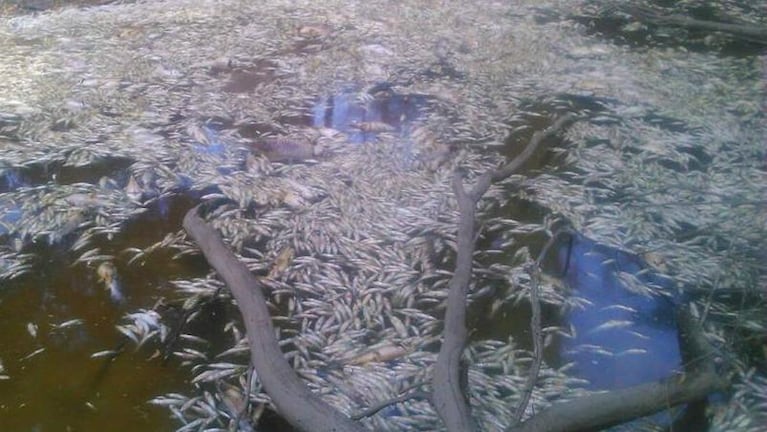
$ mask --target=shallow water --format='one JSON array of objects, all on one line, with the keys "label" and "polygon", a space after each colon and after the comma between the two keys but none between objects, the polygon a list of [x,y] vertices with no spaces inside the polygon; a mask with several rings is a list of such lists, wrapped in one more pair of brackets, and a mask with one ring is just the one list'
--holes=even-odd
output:
[{"label": "shallow water", "polygon": [[[103,358],[90,358],[91,353],[120,347],[123,338],[113,327],[128,307],[151,307],[151,302],[162,293],[146,289],[126,294],[126,304],[116,305],[98,281],[93,270],[73,267],[60,252],[42,252],[33,276],[25,276],[12,283],[5,283],[0,297],[0,327],[2,354],[5,370],[10,379],[0,382],[0,425],[3,430],[25,431],[84,430],[121,430],[125,431],[171,429],[174,423],[165,411],[147,404],[147,400],[163,392],[182,391],[188,389],[186,373],[173,363],[163,365],[159,359],[147,360],[152,348],[134,352],[131,345],[113,361]],[[58,330],[56,325],[75,319],[83,322]],[[132,290],[142,288],[127,278],[124,283]],[[143,279],[148,289],[155,275]],[[33,356],[38,349],[45,350]]]},{"label": "shallow water", "polygon": [[619,280],[619,272],[628,273],[671,291],[663,279],[654,277],[640,258],[596,243],[580,235],[575,235],[563,243],[557,250],[558,270],[575,297],[586,301],[583,307],[574,307],[563,314],[563,324],[573,329],[573,336],[563,339],[560,354],[562,361],[575,363],[573,373],[588,380],[590,389],[599,390],[620,389],[668,377],[680,369],[681,363],[677,329],[674,317],[676,301],[672,298],[634,293]]},{"label": "shallow water", "polygon": [[[137,351],[115,328],[125,313],[140,308],[151,309],[160,299],[175,297],[169,281],[176,278],[205,274],[208,265],[199,259],[174,259],[171,251],[158,251],[147,260],[129,264],[129,256],[119,253],[128,247],[145,247],[162,239],[167,233],[177,230],[184,212],[191,207],[192,200],[180,197],[153,207],[136,219],[127,223],[121,234],[111,240],[104,238],[94,243],[105,253],[113,255],[120,290],[119,301],[110,294],[92,266],[72,263],[77,255],[68,250],[77,232],[52,245],[43,241],[26,245],[23,252],[34,254],[34,266],[31,272],[10,282],[3,282],[0,292],[0,356],[9,379],[0,382],[0,425],[3,430],[30,431],[77,430],[171,430],[176,423],[165,410],[147,404],[148,399],[164,393],[189,391],[187,370],[180,368],[177,361],[164,362],[159,358],[149,359],[158,346],[146,346]],[[119,350],[113,361],[108,357],[91,358],[91,354],[105,350]],[[114,164],[111,173],[120,174],[120,165]],[[85,179],[73,177],[72,182]]]}]

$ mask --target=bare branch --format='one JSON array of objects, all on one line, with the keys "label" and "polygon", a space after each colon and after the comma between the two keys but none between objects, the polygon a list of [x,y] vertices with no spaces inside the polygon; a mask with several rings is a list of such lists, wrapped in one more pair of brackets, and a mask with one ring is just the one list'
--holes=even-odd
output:
[{"label": "bare branch", "polygon": [[466,308],[468,289],[471,276],[474,240],[476,201],[464,190],[460,174],[456,174],[453,180],[453,187],[457,198],[460,211],[459,230],[458,228],[456,269],[449,283],[449,289],[443,334],[444,338],[435,367],[433,383],[432,403],[447,427],[448,431],[475,431],[477,427],[471,415],[467,398],[461,386],[461,359],[468,337],[468,331],[466,327]]},{"label": "bare branch", "polygon": [[366,430],[359,424],[347,417],[312,393],[286,361],[275,337],[275,333],[262,291],[262,285],[228,248],[215,230],[204,222],[198,215],[198,206],[186,213],[183,223],[184,228],[197,243],[206,259],[232,291],[244,320],[250,348],[252,362],[263,386],[271,398],[280,414],[292,425],[302,431],[313,431],[358,432]]},{"label": "bare branch", "polygon": [[466,310],[468,289],[472,270],[472,260],[475,244],[475,221],[476,205],[489,188],[492,182],[502,180],[517,171],[537,149],[544,138],[555,134],[576,118],[572,113],[560,118],[544,131],[535,133],[521,154],[509,163],[499,169],[480,176],[470,192],[465,191],[460,174],[456,173],[453,180],[453,187],[458,203],[460,215],[457,237],[457,254],[455,271],[449,285],[449,289],[443,334],[444,338],[434,370],[432,402],[449,431],[475,431],[477,426],[471,415],[465,392],[461,387],[461,359],[468,337],[466,325]]}]

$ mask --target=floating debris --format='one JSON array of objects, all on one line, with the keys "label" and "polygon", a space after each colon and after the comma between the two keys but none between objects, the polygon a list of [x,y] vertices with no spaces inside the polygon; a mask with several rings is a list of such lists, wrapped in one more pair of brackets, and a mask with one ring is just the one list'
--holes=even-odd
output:
[{"label": "floating debris", "polygon": [[106,290],[109,291],[112,301],[119,304],[125,300],[121,284],[118,277],[117,270],[112,262],[107,261],[100,264],[97,268],[96,273],[97,273],[99,282],[103,283]]},{"label": "floating debris", "polygon": [[322,149],[307,139],[303,138],[295,138],[281,137],[279,138],[265,138],[253,141],[248,144],[249,148],[258,154],[262,154],[272,162],[285,162],[289,163],[296,162],[301,162],[307,160],[311,160],[322,154]]}]

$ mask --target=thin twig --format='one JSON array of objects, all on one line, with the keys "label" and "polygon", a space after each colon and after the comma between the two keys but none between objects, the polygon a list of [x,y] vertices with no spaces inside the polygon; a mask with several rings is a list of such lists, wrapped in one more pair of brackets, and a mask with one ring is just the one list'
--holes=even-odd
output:
[{"label": "thin twig", "polygon": [[[374,405],[369,407],[362,411],[351,416],[351,419],[357,420],[374,415],[382,409],[388,406],[404,402],[413,399],[427,399],[428,401],[430,395],[426,392],[422,391],[415,391],[417,392],[406,393],[396,397],[381,401]],[[419,384],[423,385],[424,383]]]},{"label": "thin twig", "polygon": [[513,423],[517,424],[521,421],[530,399],[536,382],[538,377],[543,358],[543,336],[541,326],[541,312],[539,294],[540,278],[540,274],[543,261],[547,255],[549,250],[558,240],[561,235],[570,234],[570,230],[566,228],[559,230],[553,235],[549,239],[540,252],[535,262],[527,265],[527,272],[531,275],[530,296],[531,308],[532,314],[530,323],[533,346],[533,361],[525,387],[522,398],[517,408],[513,418]]},{"label": "thin twig", "polygon": [[537,380],[542,360],[542,343],[541,316],[539,297],[539,291],[540,270],[538,266],[530,262],[526,267],[531,277],[530,296],[532,314],[530,322],[533,345],[533,361],[521,400],[517,408],[513,418],[513,423],[519,423],[525,412]]}]

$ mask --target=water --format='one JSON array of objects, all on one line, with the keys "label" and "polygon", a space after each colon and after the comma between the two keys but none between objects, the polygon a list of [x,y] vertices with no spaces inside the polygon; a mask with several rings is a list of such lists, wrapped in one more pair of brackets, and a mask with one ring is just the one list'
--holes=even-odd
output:
[{"label": "water", "polygon": [[620,389],[668,377],[680,369],[681,359],[678,342],[678,332],[674,318],[676,303],[673,298],[659,295],[653,296],[633,292],[619,280],[619,273],[637,275],[647,283],[653,284],[669,292],[668,283],[646,272],[647,267],[639,257],[598,244],[580,235],[574,235],[562,244],[557,250],[558,268],[574,296],[585,301],[583,307],[574,307],[564,313],[563,323],[574,328],[574,336],[563,340],[560,354],[563,361],[576,363],[572,373],[588,380],[590,389],[597,390]]},{"label": "water", "polygon": [[[0,381],[0,429],[17,431],[88,430],[172,430],[175,424],[164,410],[147,404],[148,400],[163,393],[189,391],[187,372],[175,361],[163,362],[160,358],[148,359],[160,347],[149,345],[136,352],[115,328],[124,313],[139,308],[150,308],[161,299],[175,297],[169,282],[176,278],[205,274],[208,265],[198,259],[173,259],[172,251],[160,250],[145,261],[129,264],[129,256],[120,253],[127,247],[145,247],[160,240],[168,233],[178,229],[181,217],[194,201],[182,195],[150,208],[138,218],[127,223],[120,235],[110,241],[104,238],[94,243],[104,251],[115,255],[114,266],[119,278],[120,292],[110,293],[105,283],[100,281],[95,268],[84,264],[72,265],[76,255],[68,250],[69,241],[51,245],[30,243],[23,251],[35,255],[33,271],[10,282],[3,282],[0,291],[0,353],[8,380]],[[122,350],[114,359],[90,357],[93,353],[114,349]],[[115,163],[102,171],[120,173],[121,165]],[[84,181],[89,175],[72,177],[71,181]],[[78,320],[62,329],[58,326],[72,320]]]},{"label": "water", "polygon": [[348,134],[351,142],[361,143],[375,138],[376,134],[381,132],[398,133],[406,138],[408,134],[407,125],[422,116],[429,102],[429,97],[417,94],[398,94],[392,91],[387,83],[379,83],[368,91],[371,100],[355,100],[355,94],[350,92],[331,96],[322,99],[312,108],[312,126],[332,128]]},{"label": "water", "polygon": [[[164,393],[200,394],[201,389],[187,384],[192,372],[173,357],[160,359],[174,348],[149,344],[136,353],[129,349],[111,361],[89,358],[94,351],[131,347],[114,328],[125,313],[156,307],[173,328],[183,315],[172,280],[190,281],[208,274],[209,268],[201,257],[174,258],[179,246],[163,247],[134,262],[130,250],[142,249],[180,231],[182,215],[209,194],[236,211],[237,199],[222,198],[222,193],[248,192],[268,180],[280,194],[281,180],[305,181],[319,172],[336,176],[318,184],[325,189],[311,205],[247,200],[239,221],[221,212],[220,228],[262,275],[273,247],[293,241],[305,270],[317,262],[312,244],[285,234],[291,227],[301,234],[314,215],[336,218],[339,227],[371,189],[355,188],[359,184],[387,190],[387,179],[374,176],[379,166],[356,167],[354,158],[332,158],[362,148],[369,150],[359,160],[371,161],[379,143],[400,163],[394,176],[407,176],[422,168],[416,162],[424,156],[413,132],[432,119],[445,150],[435,151],[437,163],[428,167],[423,195],[400,183],[403,197],[412,194],[375,259],[344,262],[327,253],[319,262],[335,278],[329,286],[362,289],[362,262],[387,268],[376,281],[371,297],[401,307],[408,298],[391,293],[412,283],[384,279],[399,272],[409,277],[413,270],[385,257],[408,237],[438,239],[453,219],[436,216],[428,225],[415,217],[418,204],[426,207],[451,191],[443,187],[445,169],[464,168],[472,176],[483,163],[514,158],[534,132],[550,125],[554,116],[573,111],[589,116],[595,142],[631,146],[613,127],[632,121],[662,132],[670,141],[681,135],[690,140],[673,148],[691,161],[662,160],[661,167],[682,173],[711,170],[717,153],[699,145],[707,129],[676,118],[673,110],[662,106],[670,90],[639,86],[639,76],[622,76],[629,67],[647,67],[626,52],[604,43],[584,53],[578,38],[556,39],[570,27],[554,28],[565,16],[540,7],[537,20],[520,19],[501,32],[482,33],[485,29],[467,10],[453,16],[445,35],[423,36],[407,27],[408,19],[380,11],[307,14],[295,7],[265,2],[257,15],[232,16],[211,2],[193,13],[183,12],[190,31],[176,31],[179,18],[154,9],[150,15],[168,19],[143,33],[137,25],[122,33],[134,43],[138,56],[115,77],[98,68],[126,57],[123,40],[107,60],[86,55],[102,45],[75,30],[49,40],[65,51],[56,73],[77,69],[65,87],[84,102],[64,105],[100,107],[102,95],[114,108],[90,124],[88,118],[57,122],[45,116],[44,145],[86,145],[122,151],[75,168],[64,163],[70,153],[51,146],[59,158],[44,165],[38,157],[0,165],[0,252],[16,250],[33,255],[30,274],[0,285],[0,357],[7,380],[0,381],[0,430],[170,430],[179,425],[165,409],[148,406],[146,400]],[[556,294],[571,304],[580,298],[585,306],[560,310],[557,300],[543,305],[543,326],[572,329],[572,337],[549,337],[543,360],[554,368],[572,362],[569,374],[583,379],[587,388],[597,390],[619,388],[662,378],[679,369],[680,361],[673,312],[677,299],[664,279],[652,273],[640,257],[607,246],[577,233],[552,251],[546,267],[548,281],[559,278]],[[105,255],[115,277],[99,277],[100,262],[73,263],[84,250],[70,251],[83,234],[83,225],[67,226],[67,232],[20,238],[9,228],[26,216],[23,204],[6,198],[21,190],[74,187],[86,184],[85,191],[113,192],[111,205],[91,209],[88,218],[99,218],[125,205],[134,211],[111,232],[100,232],[87,244]],[[496,302],[509,281],[481,274],[470,312],[473,342],[514,340],[515,348],[530,349],[530,308],[524,298],[512,304]],[[538,228],[512,237],[517,243],[501,253],[483,253],[507,244],[513,235],[488,228],[478,242],[477,269],[510,262],[521,245],[537,255],[546,240],[540,222],[567,207],[551,201],[551,210],[533,203],[536,190],[525,190],[515,197],[489,197],[503,202],[483,216],[515,219]],[[341,133],[352,146],[295,166],[274,164],[262,171],[248,168],[242,146],[231,147],[227,137],[236,132],[241,141],[329,130]],[[210,341],[201,351],[210,356],[229,348],[232,336],[224,330],[239,314],[224,296],[211,301],[184,330]],[[548,175],[579,177],[568,154],[592,144],[549,138],[523,169],[529,187]],[[391,330],[393,312],[381,309],[364,339],[350,337],[348,351],[389,336],[415,339],[432,331],[428,326]],[[0,116],[0,147],[34,140],[21,125],[23,115]],[[594,198],[592,213],[609,204],[625,204],[636,196],[616,188]],[[652,296],[631,292],[620,280],[620,273],[657,287]],[[283,285],[275,315],[295,313],[297,298]],[[365,230],[355,234],[359,249],[378,241],[376,227],[350,223]],[[436,264],[440,270],[451,271],[450,246],[418,266]],[[494,44],[483,69],[472,70],[469,54],[485,47]],[[322,362],[340,353],[309,344],[308,359]],[[239,242],[235,221],[265,230]],[[219,28],[230,29],[204,41],[194,39],[197,29]],[[586,23],[601,36],[620,29],[593,20]],[[387,362],[385,373],[413,366],[406,358]],[[588,178],[589,185],[606,185],[621,173]],[[348,55],[372,69],[348,72]],[[337,314],[306,303],[304,307],[329,320]],[[133,174],[146,189],[127,193]],[[166,171],[146,178],[136,174],[160,166]],[[309,15],[326,17],[327,23],[305,25]],[[430,306],[441,299],[410,291]],[[340,306],[359,307],[341,294],[335,300]],[[383,411],[392,418],[409,411],[400,407]],[[652,41],[631,46],[651,50],[655,45],[672,47]],[[677,223],[678,231],[695,231],[693,223]],[[112,81],[135,83],[111,92]],[[299,324],[290,322],[281,327],[289,336]],[[432,341],[417,354],[428,356],[436,344]],[[19,44],[31,42],[20,25]],[[123,125],[145,132],[124,135]],[[630,168],[631,156],[627,150],[620,161]],[[617,106],[627,112],[626,119],[610,110]],[[444,167],[460,152],[459,165]],[[540,94],[560,95],[541,103]],[[666,82],[665,69],[654,82]],[[54,325],[80,319],[62,329]],[[187,132],[190,125],[197,126],[198,135]],[[578,75],[593,65],[594,74]],[[595,91],[579,91],[579,82]],[[224,25],[210,17],[226,16]],[[605,60],[618,55],[615,67]],[[229,63],[214,59],[232,55]],[[510,17],[497,15],[494,24]]]},{"label": "water", "polygon": [[[89,358],[91,353],[120,346],[122,338],[113,327],[125,310],[112,302],[109,295],[95,279],[93,272],[82,268],[72,268],[69,260],[39,250],[40,263],[32,276],[26,276],[10,284],[5,283],[0,297],[0,331],[2,335],[2,357],[9,379],[0,383],[0,429],[12,431],[95,430],[118,430],[129,431],[159,428],[169,430],[174,426],[165,411],[146,404],[148,399],[164,392],[183,391],[187,388],[185,372],[172,363],[164,365],[158,360],[146,360],[151,353],[148,348],[134,353],[130,347],[113,361]],[[133,292],[128,295],[128,306],[152,306],[142,303],[159,294]],[[82,324],[78,324],[59,330],[54,326],[73,319],[82,320]],[[132,289],[141,288],[127,279],[125,285]],[[45,349],[40,353],[28,358],[38,349]],[[29,328],[36,328],[36,335],[30,334]]]},{"label": "water", "polygon": [[[94,244],[116,257],[113,268],[120,280],[100,282],[95,269],[82,265],[71,266],[73,256],[66,241],[47,249],[32,242],[24,249],[36,255],[34,275],[23,277],[3,289],[0,306],[0,333],[3,337],[5,371],[12,377],[0,399],[0,424],[14,430],[52,430],[62,425],[73,430],[135,430],[149,427],[168,430],[175,425],[164,410],[148,406],[145,401],[163,393],[189,391],[187,370],[179,368],[175,361],[147,360],[153,349],[166,352],[165,347],[149,346],[137,352],[125,351],[114,360],[88,358],[92,352],[119,347],[125,343],[113,328],[124,312],[150,307],[160,299],[174,297],[168,282],[176,278],[204,276],[208,266],[200,258],[172,259],[173,251],[161,249],[135,264],[120,252],[128,248],[144,248],[179,229],[182,215],[197,203],[202,193],[183,189],[183,183],[175,193],[154,202],[142,215],[126,223],[117,237]],[[556,338],[544,351],[544,360],[553,366],[573,362],[572,375],[588,381],[587,387],[596,391],[623,388],[669,376],[680,364],[672,299],[631,294],[618,280],[618,272],[637,274],[646,267],[639,258],[595,243],[577,234],[557,247],[552,272],[562,276],[572,295],[587,301],[588,306],[560,313],[556,307],[543,305],[543,327],[556,326],[575,329],[573,338]],[[430,100],[422,95],[402,95],[386,89],[369,100],[357,100],[351,92],[320,98],[304,122],[345,132],[354,143],[373,142],[380,133],[397,134],[407,142],[411,124],[419,119]],[[5,191],[54,182],[58,184],[96,183],[108,175],[118,184],[127,184],[129,159],[106,159],[85,167],[69,167],[59,164],[33,165],[20,170],[6,170]],[[474,340],[514,338],[517,347],[531,349],[529,304],[522,302],[495,315],[482,313],[492,306],[492,296],[476,298],[470,316]],[[549,126],[552,116],[568,109],[591,113],[601,112],[602,106],[598,100],[564,95],[547,104],[530,103],[509,126],[513,129],[525,122],[525,131],[510,136],[501,152],[510,160],[534,132]],[[236,310],[213,308],[196,321],[190,330],[211,340],[222,338],[215,331],[237,316]],[[555,150],[568,144],[555,137],[547,141],[524,168],[524,173],[555,169],[563,162]],[[218,135],[233,124],[211,121],[202,129],[207,142],[193,145],[196,152],[223,157],[226,145]],[[543,219],[548,211],[523,200],[512,200],[497,213],[533,224]],[[546,238],[540,232],[516,238],[535,250],[540,250]],[[499,239],[491,233],[479,243],[479,249],[491,248]],[[75,318],[83,322],[58,331],[52,326]],[[508,255],[479,261],[485,266],[508,259]],[[663,286],[663,280],[646,273],[643,280]],[[3,217],[10,223],[20,210],[9,209]],[[479,279],[481,286],[493,288],[494,281]],[[214,353],[227,348],[221,344],[208,352]],[[40,354],[24,358],[42,348]],[[41,386],[51,391],[38,392]]]}]

